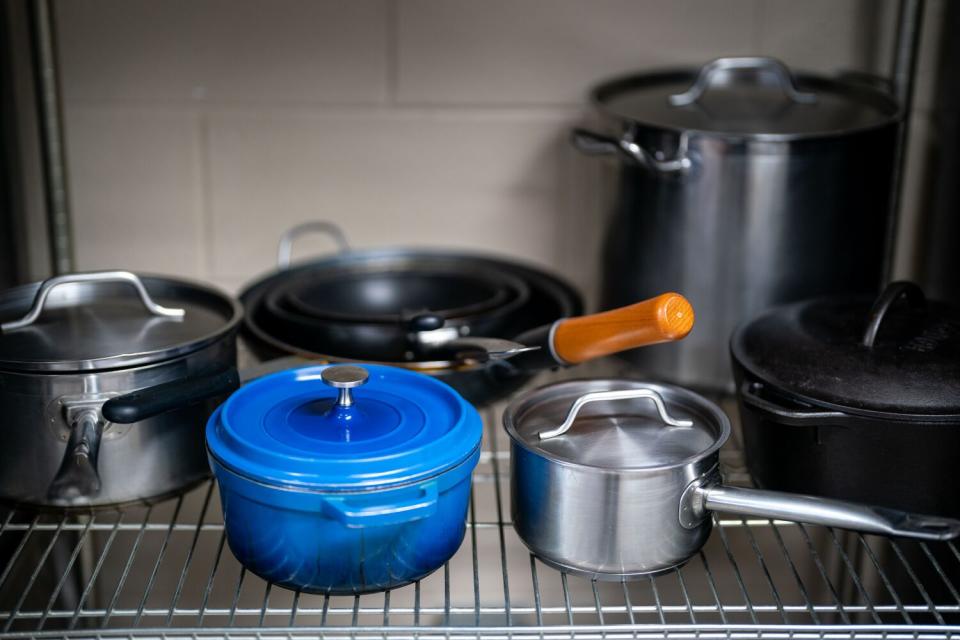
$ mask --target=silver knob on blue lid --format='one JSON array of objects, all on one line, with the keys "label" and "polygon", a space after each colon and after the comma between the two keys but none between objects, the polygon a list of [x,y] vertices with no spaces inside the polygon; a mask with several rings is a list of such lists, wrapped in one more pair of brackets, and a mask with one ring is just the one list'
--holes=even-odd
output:
[{"label": "silver knob on blue lid", "polygon": [[352,406],[354,401],[351,390],[366,383],[369,377],[368,371],[362,367],[351,365],[337,365],[328,367],[321,372],[321,377],[324,383],[334,388],[338,389],[339,393],[336,405],[343,407]]}]

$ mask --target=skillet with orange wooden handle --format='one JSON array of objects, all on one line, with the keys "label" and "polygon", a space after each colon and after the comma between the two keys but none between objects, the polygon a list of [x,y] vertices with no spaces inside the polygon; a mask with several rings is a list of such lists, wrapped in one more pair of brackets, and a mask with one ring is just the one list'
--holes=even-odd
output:
[{"label": "skillet with orange wooden handle", "polygon": [[494,359],[509,358],[511,366],[526,371],[572,365],[635,348],[679,340],[689,334],[694,324],[694,311],[688,300],[678,293],[665,293],[653,298],[627,306],[595,314],[561,319],[551,324],[528,331],[513,340],[492,339],[479,337],[464,337],[445,344],[447,348],[460,347],[463,355],[473,348],[478,352],[473,357]]}]

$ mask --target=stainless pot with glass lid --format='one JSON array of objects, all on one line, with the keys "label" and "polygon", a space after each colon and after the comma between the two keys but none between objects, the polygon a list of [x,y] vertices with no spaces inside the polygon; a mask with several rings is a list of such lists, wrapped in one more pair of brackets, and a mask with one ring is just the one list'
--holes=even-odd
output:
[{"label": "stainless pot with glass lid", "polygon": [[215,289],[176,279],[137,275],[124,271],[69,274],[0,292],[0,405],[4,413],[0,454],[0,500],[24,506],[87,509],[162,498],[205,478],[209,474],[204,447],[203,425],[215,406],[238,385],[235,334],[242,313],[239,303]]},{"label": "stainless pot with glass lid", "polygon": [[960,521],[809,496],[722,485],[719,469],[719,450],[730,435],[730,422],[719,407],[697,394],[679,387],[631,380],[597,380],[563,382],[538,389],[514,401],[504,413],[504,423],[511,440],[511,481],[513,526],[525,544],[548,565],[601,580],[624,580],[668,571],[686,562],[706,541],[712,529],[712,511],[825,525],[883,535],[932,540],[952,539],[960,534]]}]

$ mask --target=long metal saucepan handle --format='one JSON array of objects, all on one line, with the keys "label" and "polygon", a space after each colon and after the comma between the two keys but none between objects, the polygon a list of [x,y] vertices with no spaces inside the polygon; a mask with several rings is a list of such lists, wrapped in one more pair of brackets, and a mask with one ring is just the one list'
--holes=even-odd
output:
[{"label": "long metal saucepan handle", "polygon": [[882,535],[938,541],[952,539],[960,535],[960,521],[948,518],[915,514],[891,509],[811,496],[720,485],[714,485],[699,488],[702,507],[707,510],[773,519],[779,519],[835,527]]},{"label": "long metal saucepan handle", "polygon": [[182,318],[185,313],[183,309],[169,308],[157,304],[151,297],[137,275],[127,271],[104,271],[100,272],[78,273],[58,276],[45,280],[38,289],[31,307],[27,314],[18,320],[5,323],[0,325],[0,329],[5,332],[26,327],[35,322],[42,312],[45,303],[53,289],[61,285],[77,283],[128,283],[135,289],[147,311],[156,316],[175,318]]},{"label": "long metal saucepan handle", "polygon": [[295,240],[306,234],[315,233],[326,235],[334,241],[338,248],[339,253],[346,253],[351,250],[345,234],[336,224],[328,221],[311,221],[299,224],[289,229],[282,235],[278,245],[277,260],[277,268],[282,270],[289,268],[291,262],[292,248]]}]

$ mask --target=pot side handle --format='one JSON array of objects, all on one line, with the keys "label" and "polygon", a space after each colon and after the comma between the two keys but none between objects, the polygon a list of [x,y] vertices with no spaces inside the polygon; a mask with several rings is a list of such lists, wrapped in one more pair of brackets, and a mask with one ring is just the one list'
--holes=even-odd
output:
[{"label": "pot side handle", "polygon": [[671,159],[663,159],[649,151],[635,141],[631,132],[625,132],[619,139],[577,127],[571,131],[571,144],[584,154],[593,156],[620,155],[628,161],[660,174],[684,174],[692,167],[692,161],[688,154],[689,140],[687,133],[680,134],[676,156]]},{"label": "pot side handle", "polygon": [[193,405],[218,396],[229,394],[239,387],[239,375],[236,368],[232,367],[223,371],[196,375],[164,383],[112,398],[104,403],[101,411],[104,419],[112,423],[127,424],[138,422],[167,412]]},{"label": "pot side handle", "polygon": [[700,488],[703,509],[741,515],[785,520],[834,527],[881,535],[935,541],[951,540],[960,535],[960,521],[948,518],[911,513],[882,507],[853,503],[813,496],[720,485],[714,485]]},{"label": "pot side handle", "polygon": [[740,388],[740,398],[743,403],[753,408],[764,412],[774,417],[779,422],[793,426],[823,425],[825,420],[831,423],[849,422],[856,419],[852,416],[841,411],[788,409],[761,396],[758,392],[762,387],[760,383],[748,381],[744,381]]},{"label": "pot side handle", "polygon": [[552,327],[550,339],[551,350],[564,364],[575,364],[638,347],[680,340],[688,335],[694,326],[695,316],[693,308],[687,299],[676,293],[665,293],[654,298],[616,309],[595,314],[560,320]]},{"label": "pot side handle", "polygon": [[338,248],[338,253],[350,253],[350,246],[345,234],[341,228],[333,222],[318,220],[298,224],[284,232],[279,241],[277,253],[277,266],[279,270],[284,270],[290,267],[293,245],[295,240],[304,235],[312,233],[320,233],[332,239]]},{"label": "pot side handle", "polygon": [[95,409],[87,408],[79,412],[74,419],[64,458],[54,479],[48,487],[48,498],[58,504],[78,504],[90,497],[97,495],[101,488],[101,482],[97,468],[98,456],[103,427],[103,422]]},{"label": "pot side handle", "polygon": [[401,499],[394,499],[387,501],[381,496],[374,495],[373,499],[379,502],[367,502],[359,497],[325,497],[324,510],[326,514],[349,527],[359,527],[402,524],[427,517],[435,513],[438,506],[439,494],[436,480],[416,487],[414,495]]}]

